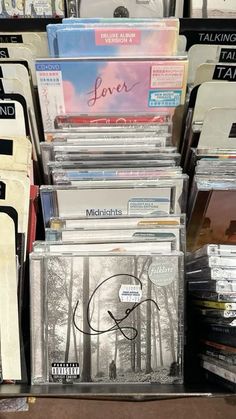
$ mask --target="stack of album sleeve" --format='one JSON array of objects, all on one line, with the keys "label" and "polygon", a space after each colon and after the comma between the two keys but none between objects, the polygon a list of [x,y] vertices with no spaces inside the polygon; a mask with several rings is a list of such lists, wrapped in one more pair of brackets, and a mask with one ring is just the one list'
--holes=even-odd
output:
[{"label": "stack of album sleeve", "polygon": [[[188,176],[182,173],[179,154],[173,140],[172,118],[176,106],[184,104],[186,83],[187,61],[185,56],[177,56],[178,19],[135,20],[114,22],[106,20],[102,22],[77,20],[72,23],[64,20],[63,25],[48,25],[49,50],[52,56],[51,60],[37,60],[36,69],[45,136],[45,141],[40,144],[45,184],[40,189],[46,240],[35,242],[30,263],[31,279],[31,384],[60,383],[64,384],[101,383],[111,385],[115,383],[178,384],[183,382],[184,304],[184,277],[183,260],[185,249],[185,214]],[[169,88],[169,78],[174,78]],[[155,87],[160,82],[160,91]]]},{"label": "stack of album sleeve", "polygon": [[192,331],[195,341],[195,349],[198,360],[205,373],[205,376],[215,382],[222,384],[235,392],[236,374],[236,245],[216,245],[210,244],[204,246],[187,256],[187,265],[186,269],[189,303],[189,314],[191,315]]},{"label": "stack of album sleeve", "polygon": [[[0,251],[0,363],[0,382],[7,383],[27,383],[28,379],[26,358],[29,353],[29,316],[28,293],[28,256],[31,251],[36,232],[36,219],[38,191],[37,184],[40,180],[40,171],[39,166],[40,152],[39,139],[42,134],[42,124],[40,124],[39,108],[35,91],[36,83],[36,74],[34,60],[39,57],[48,55],[47,38],[45,32],[33,32],[23,31],[11,33],[10,23],[6,24],[2,19],[0,34],[1,53],[0,60],[1,87],[0,104],[0,130],[1,134],[0,145]],[[7,17],[11,16],[10,4]],[[5,33],[3,28],[8,28]]]},{"label": "stack of album sleeve", "polygon": [[[0,158],[0,383],[28,383],[28,378],[26,361],[29,344],[29,311],[27,295],[28,290],[27,269],[28,255],[31,250],[36,231],[36,203],[38,195],[38,188],[34,183],[39,182],[39,149],[40,127],[42,136],[42,130],[35,92],[36,80],[36,73],[34,63],[36,57],[48,56],[47,38],[45,32],[31,32],[24,29],[28,26],[23,23],[21,29],[17,32],[15,19],[10,18],[32,16],[39,15],[41,9],[34,1],[30,4],[26,2],[23,8],[15,3],[7,4],[1,1],[0,14],[1,27],[0,32],[0,44],[1,48],[0,61]],[[8,22],[3,18],[9,18]]]}]

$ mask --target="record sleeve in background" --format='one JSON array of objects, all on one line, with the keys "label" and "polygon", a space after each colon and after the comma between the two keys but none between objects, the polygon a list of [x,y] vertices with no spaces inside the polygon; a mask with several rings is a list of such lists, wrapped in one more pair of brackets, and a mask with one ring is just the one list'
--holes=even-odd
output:
[{"label": "record sleeve in background", "polygon": [[44,0],[39,3],[35,0],[24,0],[24,7],[22,7],[21,3],[15,2],[7,2],[4,0],[2,0],[0,10],[0,18],[17,18],[15,17],[24,18],[31,18],[60,17],[64,17],[65,10],[64,9],[64,2],[59,0],[52,1],[50,0]]},{"label": "record sleeve in background", "polygon": [[68,16],[79,16],[83,18],[91,17],[94,18],[100,17],[109,18],[151,18],[171,16],[182,17],[183,15],[183,0],[166,0],[163,4],[162,0],[148,0],[144,3],[137,0],[99,0],[95,2],[91,0],[77,0],[74,2],[67,0],[66,5],[67,3]]},{"label": "record sleeve in background", "polygon": [[236,244],[236,230],[235,232],[236,224],[235,218],[236,204],[236,190],[213,190],[211,191],[198,191],[196,197],[193,211],[189,220],[187,231],[188,248],[192,250],[192,251],[208,243]]},{"label": "record sleeve in background", "polygon": [[190,0],[190,16],[194,18],[231,18],[231,19],[236,17],[236,5],[234,0],[210,0],[206,1],[202,0]]}]

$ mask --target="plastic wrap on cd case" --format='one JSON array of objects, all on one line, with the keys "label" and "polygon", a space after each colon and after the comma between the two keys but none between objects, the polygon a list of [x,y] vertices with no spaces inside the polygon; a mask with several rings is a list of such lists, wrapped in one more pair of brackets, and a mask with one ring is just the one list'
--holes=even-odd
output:
[{"label": "plastic wrap on cd case", "polygon": [[[159,19],[158,18],[152,19],[130,19],[126,20],[117,18],[115,19],[82,19],[64,19],[61,25],[55,24],[47,25],[47,32],[50,55],[51,57],[55,57],[59,56],[58,49],[57,32],[63,29],[69,29],[73,30],[77,28],[83,29],[87,29],[89,28],[95,30],[96,28],[105,29],[115,29],[123,28],[127,29],[127,35],[131,34],[131,30],[138,29],[138,34],[140,29],[142,30],[144,27],[149,28],[157,29],[168,28],[175,29],[178,35],[179,31],[179,20],[175,18]],[[123,38],[123,43],[126,44],[128,40],[133,46],[140,40],[135,36],[135,32],[131,37],[131,41],[125,34],[126,32],[122,35],[124,36],[114,35],[112,36],[119,39],[116,42],[118,47],[121,43],[121,39]],[[103,35],[103,39],[109,42],[107,37]],[[95,41],[95,40],[94,37],[91,41],[93,46]]]},{"label": "plastic wrap on cd case", "polygon": [[[126,20],[122,19],[79,19],[65,20],[61,25],[55,24],[47,25],[47,31],[50,57],[60,57],[60,46],[61,36],[58,36],[60,31],[82,31],[78,44],[82,46],[81,55],[82,55],[87,43],[89,42],[86,55],[95,56],[103,54],[106,52],[106,56],[121,55],[126,55],[126,49],[130,50],[130,54],[133,55],[132,50],[139,45],[139,51],[137,51],[137,56],[151,55],[142,49],[145,42],[150,42],[152,49],[154,41],[158,42],[158,37],[161,37],[164,41],[160,51],[173,51],[172,55],[176,54],[177,42],[177,38],[179,31],[179,23],[178,19],[130,19]],[[157,50],[161,47],[157,47],[157,49],[153,56],[158,55]],[[72,50],[70,57],[74,56]],[[153,36],[150,39],[151,31]],[[159,55],[169,55],[165,53]],[[80,57],[80,54],[75,55]]]},{"label": "plastic wrap on cd case", "polygon": [[[157,136],[137,134],[137,136],[130,134],[123,136],[99,137],[99,133],[94,139],[91,135],[87,139],[86,136],[79,137],[66,137],[52,138],[50,142],[44,144],[49,144],[48,147],[54,148],[61,145],[67,147],[69,152],[74,152],[74,149],[70,150],[69,146],[74,147],[81,147],[86,148],[93,147],[94,149],[92,153],[100,151],[107,152],[128,152],[133,149],[134,149],[136,145],[138,152],[144,152],[144,149],[139,150],[141,146],[147,146],[147,152],[149,147],[159,147],[163,148],[167,146],[172,146],[172,137],[169,133],[161,136]],[[62,151],[66,152],[66,148]],[[83,152],[83,149],[80,150]]]},{"label": "plastic wrap on cd case", "polygon": [[88,167],[101,168],[131,167],[137,167],[137,161],[139,161],[139,167],[148,167],[148,165],[144,162],[149,161],[149,167],[166,167],[170,164],[172,166],[179,161],[179,153],[161,153],[160,150],[156,149],[157,153],[151,153],[147,152],[141,153],[137,153],[138,145],[133,153],[126,153],[125,151],[118,154],[116,153],[108,153],[102,154],[88,153],[84,154],[78,153],[73,153],[63,152],[63,148],[58,147],[56,152],[51,148],[44,145],[48,143],[44,143],[41,149],[42,151],[42,160],[45,177],[49,176],[50,172],[50,168],[49,163],[55,161],[63,167],[65,161],[67,166],[73,163],[75,168],[77,163],[78,168],[82,166],[86,168]]},{"label": "plastic wrap on cd case", "polygon": [[112,242],[88,243],[66,243],[59,241],[38,241],[34,242],[33,246],[33,250],[35,253],[70,254],[76,252],[97,252],[99,246],[99,251],[106,252],[136,252],[157,253],[167,253],[172,251],[172,242],[166,241],[151,241],[143,240],[145,241],[138,240],[140,241]]},{"label": "plastic wrap on cd case", "polygon": [[46,185],[52,183],[51,176],[53,170],[58,169],[81,169],[85,170],[94,169],[101,169],[105,170],[110,168],[111,170],[125,168],[130,169],[132,165],[132,169],[143,169],[147,168],[149,170],[153,168],[167,168],[176,166],[176,161],[174,160],[132,160],[131,162],[128,160],[89,160],[85,161],[81,160],[77,161],[68,161],[68,155],[60,155],[60,161],[54,162],[51,161],[43,163],[45,181]]},{"label": "plastic wrap on cd case", "polygon": [[24,3],[16,1],[14,2],[6,2],[5,0],[1,0],[0,5],[0,18],[35,18],[64,17],[65,15],[64,2],[60,0],[54,0],[56,1],[48,0],[44,0],[39,2],[34,0],[25,0]]},{"label": "plastic wrap on cd case", "polygon": [[[85,1],[86,0],[79,1],[67,0],[68,17],[81,17],[85,23],[85,18],[96,18],[92,21],[102,21],[106,19],[97,18],[97,16],[102,16],[102,18],[150,18],[159,18],[169,16],[183,17],[183,0],[170,0],[163,3],[162,0],[149,0],[145,1],[135,0],[101,0],[94,2],[93,0]],[[67,20],[63,20],[64,23]]]},{"label": "plastic wrap on cd case", "polygon": [[82,134],[69,134],[53,135],[48,142],[53,142],[51,143],[60,142],[71,143],[73,142],[78,144],[104,144],[104,142],[112,143],[121,144],[131,143],[135,141],[138,144],[147,142],[159,144],[163,147],[172,145],[172,135],[169,133],[160,133],[150,131],[146,132],[135,132],[119,133],[105,133],[99,134],[99,132],[94,133]]},{"label": "plastic wrap on cd case", "polygon": [[176,227],[184,227],[186,223],[186,217],[184,213],[180,215],[173,215],[153,217],[127,217],[105,218],[107,217],[97,219],[95,218],[65,218],[61,217],[51,218],[50,223],[50,228],[56,229],[67,228],[72,228],[84,230],[107,229],[115,229],[146,228],[155,228],[159,226]]},{"label": "plastic wrap on cd case", "polygon": [[[114,24],[117,22],[117,24],[124,23],[124,19],[121,17],[116,17],[115,21],[112,17],[89,17],[85,18],[79,17],[67,17],[62,19],[62,25],[76,25],[80,24],[85,26],[88,25],[96,25],[97,23],[106,25],[111,23]],[[137,24],[144,23],[148,23],[155,22],[155,24],[159,24],[161,26],[165,26],[176,27],[179,31],[180,24],[179,19],[175,17],[159,17],[155,16],[152,18],[141,17],[129,18],[128,22],[132,24],[139,23]],[[50,28],[55,25],[48,25]]]},{"label": "plastic wrap on cd case", "polygon": [[231,366],[236,365],[236,355],[234,354],[230,354],[225,351],[222,351],[214,349],[210,347],[204,347],[200,349],[202,354],[209,356],[214,359],[225,362],[227,365]]},{"label": "plastic wrap on cd case", "polygon": [[145,116],[138,114],[130,115],[109,113],[109,115],[93,114],[95,115],[70,114],[56,115],[54,122],[54,129],[47,131],[46,139],[50,140],[51,136],[67,134],[74,135],[78,133],[85,134],[97,133],[102,135],[111,133],[111,134],[121,133],[119,134],[130,132],[148,132],[152,131],[153,133],[171,133],[173,125],[171,115],[145,114]]},{"label": "plastic wrap on cd case", "polygon": [[131,229],[114,229],[98,230],[62,229],[56,229],[48,228],[45,232],[45,237],[46,241],[59,241],[63,243],[71,243],[75,242],[80,243],[118,242],[147,241],[171,242],[172,250],[185,251],[184,230],[179,228],[155,228],[148,229],[146,226],[145,228]]},{"label": "plastic wrap on cd case", "polygon": [[119,169],[111,170],[113,169],[84,170],[72,169],[54,169],[51,173],[52,180],[52,184],[57,185],[75,185],[79,182],[85,180],[103,180],[134,179],[138,180],[145,179],[150,179],[167,178],[182,175],[182,169],[175,166],[171,168],[141,168],[137,169],[133,168]]},{"label": "plastic wrap on cd case", "polygon": [[60,58],[83,57],[129,57],[138,57],[173,56],[177,54],[177,48],[178,30],[174,27],[159,27],[154,24],[134,25],[125,23],[107,26],[96,24],[96,28],[84,27],[80,28],[75,25],[64,27],[58,26],[57,37],[58,55],[53,55]]},{"label": "plastic wrap on cd case", "polygon": [[136,181],[132,180],[120,181],[83,181],[77,186],[42,186],[40,190],[41,194],[41,199],[45,226],[49,226],[50,218],[59,216],[66,217],[91,217],[138,216],[152,216],[165,215],[173,213],[178,214],[182,214],[186,204],[186,199],[187,177],[181,174],[181,177],[177,178]]},{"label": "plastic wrap on cd case", "polygon": [[200,280],[194,281],[194,279],[190,279],[188,282],[188,287],[189,291],[203,291],[201,290],[213,291],[218,293],[225,292],[223,293],[228,293],[235,292],[236,290],[236,281],[219,280],[211,281],[206,281],[203,277],[201,281],[198,281]]},{"label": "plastic wrap on cd case", "polygon": [[236,293],[217,293],[213,291],[209,291],[203,290],[205,291],[191,291],[190,295],[194,298],[193,303],[194,305],[212,308],[215,308],[229,310],[236,310]]},{"label": "plastic wrap on cd case", "polygon": [[160,114],[173,115],[176,107],[184,103],[186,87],[188,62],[186,57],[166,57],[151,59],[95,59],[64,59],[36,60],[36,69],[42,117],[45,132],[55,129],[54,121],[58,115],[80,113],[91,115],[99,113],[108,114],[130,114],[155,112]]},{"label": "plastic wrap on cd case", "polygon": [[57,144],[61,143],[65,145],[74,144],[74,145],[83,146],[104,146],[104,142],[108,146],[113,146],[119,147],[124,146],[131,146],[135,143],[137,146],[144,145],[160,147],[173,146],[172,142],[173,142],[171,134],[165,134],[161,136],[152,135],[152,133],[144,135],[141,133],[135,134],[129,132],[127,136],[121,135],[99,136],[99,134],[95,135],[85,136],[63,136],[55,137],[51,138],[50,144]]},{"label": "plastic wrap on cd case", "polygon": [[211,355],[213,354],[202,354],[198,355],[200,356],[203,368],[209,369],[209,371],[211,371],[223,378],[233,383],[234,385],[236,382],[236,372],[235,365],[231,364],[233,363],[227,362],[229,360],[224,359],[214,356]]},{"label": "plastic wrap on cd case", "polygon": [[186,278],[190,280],[193,278],[195,280],[202,280],[200,279],[204,278],[207,280],[236,280],[236,269],[230,268],[223,268],[219,267],[215,268],[209,268],[199,269],[191,271],[188,271],[189,268],[187,264],[187,267]]},{"label": "plastic wrap on cd case", "polygon": [[[86,153],[88,154],[70,153],[67,152],[68,148],[63,148],[58,145],[57,153],[53,153],[53,146],[47,143],[42,143],[41,148],[43,168],[45,177],[47,180],[50,173],[50,167],[55,167],[58,162],[62,167],[69,168],[71,164],[74,168],[87,167],[94,168],[101,167],[99,168],[133,167],[137,167],[137,161],[141,163],[138,164],[139,167],[161,167],[170,165],[171,166],[179,164],[180,160],[180,154],[174,151],[177,149],[171,147],[165,148],[156,148],[154,153],[148,153],[143,149],[144,153],[126,153],[125,147],[120,154],[102,154]],[[145,164],[148,160],[151,163]],[[53,160],[56,164],[53,166]],[[136,150],[137,152],[137,145]]]},{"label": "plastic wrap on cd case", "polygon": [[130,141],[133,139],[140,141],[147,139],[160,141],[162,139],[166,139],[166,144],[170,145],[172,141],[172,134],[169,132],[167,132],[168,128],[166,124],[163,129],[153,131],[149,130],[143,130],[129,131],[129,127],[124,131],[112,131],[106,132],[99,132],[99,128],[94,132],[81,133],[71,132],[57,132],[49,137],[47,135],[47,142],[76,142],[85,141],[89,142],[104,141],[113,141],[117,140],[118,143],[122,141]]},{"label": "plastic wrap on cd case", "polygon": [[[236,318],[236,311],[212,309],[208,308],[204,309],[205,308],[200,308],[194,307],[194,312],[195,310],[196,314],[199,314],[203,316],[222,318]],[[204,344],[208,345],[207,341],[203,341]],[[216,348],[219,349],[221,348],[217,348],[218,345],[216,343]],[[236,354],[236,350],[235,348],[235,352]],[[211,346],[210,344],[209,346]],[[222,349],[223,351],[223,348]],[[226,351],[226,348],[225,349]]]},{"label": "plastic wrap on cd case", "polygon": [[236,258],[232,257],[214,256],[203,256],[203,257],[196,259],[195,259],[188,263],[187,267],[188,271],[192,271],[203,268],[219,268],[217,267],[224,268],[236,268]]},{"label": "plastic wrap on cd case", "polygon": [[[145,382],[150,383],[183,383],[183,336],[184,298],[183,265],[183,254],[176,252],[170,254],[124,253],[98,253],[81,253],[72,255],[31,253],[31,358],[32,384],[60,383],[67,384],[84,382],[111,383]],[[136,362],[131,347],[142,347],[145,342],[145,350],[137,355]],[[156,344],[161,332],[163,337],[157,352]],[[134,364],[136,372],[131,372]],[[141,318],[146,320],[141,322]]]},{"label": "plastic wrap on cd case", "polygon": [[[144,143],[127,140],[126,144],[121,143],[111,140],[104,141],[103,144],[98,144],[89,142],[82,145],[76,142],[44,142],[40,143],[42,157],[44,161],[55,161],[60,160],[60,155],[68,154],[68,161],[74,155],[82,156],[77,160],[86,159],[96,160],[101,158],[106,160],[106,156],[109,156],[109,161],[112,157],[113,160],[122,158],[123,159],[130,159],[133,155],[137,158],[141,155],[146,155],[147,159],[153,159],[153,156],[164,154],[171,158],[173,154],[177,152],[177,148],[172,146],[168,147],[156,145],[154,138],[154,143],[145,142],[144,138]],[[158,143],[158,137],[157,139],[157,145]]]},{"label": "plastic wrap on cd case", "polygon": [[[63,57],[92,56],[99,57],[103,56],[107,57],[118,56],[132,56],[136,57],[141,56],[175,55],[177,51],[177,46],[179,31],[179,23],[177,19],[169,20],[169,24],[166,24],[167,20],[163,19],[147,19],[142,21],[122,20],[113,20],[109,22],[98,22],[80,23],[53,25],[48,25],[47,29],[48,37],[49,49],[51,57]],[[69,56],[65,50],[65,43],[69,44],[68,45]],[[74,39],[74,46],[71,42],[72,36]]]},{"label": "plastic wrap on cd case", "polygon": [[208,244],[190,254],[186,257],[187,262],[197,258],[209,255],[210,256],[236,256],[236,245],[230,245],[212,244]]},{"label": "plastic wrap on cd case", "polygon": [[60,161],[64,160],[60,157],[64,155],[68,156],[66,160],[79,160],[77,161],[84,160],[119,160],[124,159],[135,160],[140,159],[138,160],[146,159],[153,160],[158,158],[161,159],[169,159],[176,157],[177,149],[176,147],[156,147],[155,144],[136,144],[134,141],[124,147],[124,143],[119,145],[115,144],[109,144],[109,141],[104,141],[103,145],[99,147],[93,144],[81,145],[76,143],[56,142],[44,142],[40,143],[42,157],[44,164],[49,161]]},{"label": "plastic wrap on cd case", "polygon": [[113,171],[117,169],[125,168],[130,169],[132,164],[132,168],[135,169],[144,170],[146,167],[148,170],[153,169],[163,168],[176,167],[176,160],[132,160],[132,163],[128,160],[124,161],[125,160],[108,161],[110,160],[84,161],[67,161],[68,155],[61,155],[61,161],[55,162],[50,161],[43,163],[45,181],[46,185],[52,183],[51,176],[53,171],[59,169],[64,170],[73,169],[90,170],[98,169],[105,170],[110,168]]},{"label": "plastic wrap on cd case", "polygon": [[205,361],[201,361],[201,365],[204,370],[204,375],[206,380],[211,383],[215,385],[216,384],[222,387],[224,387],[232,392],[236,392],[236,384],[224,377],[228,376],[227,375],[227,372],[223,370],[218,370],[214,363],[215,362],[210,363]]}]

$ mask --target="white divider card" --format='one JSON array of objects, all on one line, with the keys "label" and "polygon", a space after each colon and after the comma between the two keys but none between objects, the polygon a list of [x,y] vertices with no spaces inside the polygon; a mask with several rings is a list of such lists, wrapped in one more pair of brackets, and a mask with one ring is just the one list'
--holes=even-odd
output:
[{"label": "white divider card", "polygon": [[0,100],[0,114],[1,134],[7,136],[26,136],[26,127],[25,120],[24,109],[21,103],[17,101],[13,100]]},{"label": "white divider card", "polygon": [[235,106],[236,90],[236,82],[229,83],[228,81],[218,82],[212,81],[203,83],[199,88],[196,100],[192,123],[202,123],[205,118],[206,114],[211,108],[220,107],[225,107],[227,108]]},{"label": "white divider card", "polygon": [[13,78],[0,78],[0,93],[13,93],[20,94],[26,98],[27,99],[24,85],[23,84],[19,79]]},{"label": "white divider card", "polygon": [[182,53],[186,51],[187,43],[187,39],[185,35],[179,35],[177,42],[177,49],[178,53]]},{"label": "white divider card", "polygon": [[11,56],[15,53],[15,49],[21,51],[26,48],[28,50],[34,55],[36,55],[36,50],[35,46],[31,43],[30,42],[26,44],[16,44],[0,43],[0,58],[11,58]]},{"label": "white divider card", "polygon": [[35,53],[37,57],[47,57],[48,55],[48,50],[47,37],[45,32],[38,33],[30,32],[0,32],[0,50],[1,48],[2,44],[6,44],[14,46],[16,44],[20,46],[22,46],[26,44],[31,44],[33,45],[35,49]]},{"label": "white divider card", "polygon": [[[30,186],[30,181],[26,174],[22,172],[9,171],[3,170],[5,171],[0,171],[0,206],[8,206],[12,207],[17,211],[18,217],[18,232],[25,234],[25,237],[27,237],[28,223],[29,206]],[[25,254],[26,252],[26,242],[25,244]]]},{"label": "white divider card", "polygon": [[0,138],[0,166],[1,170],[11,170],[22,171],[26,173],[30,170],[31,164],[32,146],[29,139],[26,137],[8,137]]},{"label": "white divider card", "polygon": [[210,148],[231,149],[235,150],[236,146],[236,107],[234,108],[216,108],[210,109],[207,113],[203,122],[202,128],[199,139],[198,148]]},{"label": "white divider card", "polygon": [[218,63],[220,64],[212,63],[205,63],[203,64],[202,64],[197,68],[194,83],[195,86],[203,83],[207,81],[214,80],[234,82],[236,81],[236,64],[231,64],[225,63],[227,64]]},{"label": "white divider card", "polygon": [[194,83],[197,69],[201,64],[208,63],[236,63],[236,46],[218,45],[213,45],[195,44],[189,49],[188,54],[189,62],[188,83]]},{"label": "white divider card", "polygon": [[5,47],[4,46],[5,50],[3,48],[0,43],[0,51],[1,53],[1,49],[3,55],[0,54],[0,62],[1,64],[1,59],[11,58],[12,59],[26,60],[28,63],[31,72],[33,83],[36,87],[37,81],[36,83],[36,78],[34,61],[36,58],[35,52],[34,54],[31,49],[26,46],[19,46],[19,44],[7,46],[4,43]]},{"label": "white divider card", "polygon": [[15,228],[13,220],[9,216],[4,213],[0,213],[0,256],[0,285],[1,289],[0,296],[0,322],[1,344],[1,353],[2,375],[4,380],[21,380],[21,361],[20,350],[19,325],[17,295],[17,272],[16,265],[15,242]]},{"label": "white divider card", "polygon": [[[35,98],[34,97],[30,81],[30,77],[27,70],[25,66],[18,64],[7,64],[5,61],[2,65],[0,60],[0,94],[9,94],[11,93],[18,94],[24,97],[26,103],[28,115],[30,115],[31,129],[33,130],[33,134],[31,135],[31,139],[33,143],[35,151],[34,154],[40,155],[40,153],[38,127]],[[21,135],[19,132],[14,135]],[[6,135],[3,131],[2,134]]]}]

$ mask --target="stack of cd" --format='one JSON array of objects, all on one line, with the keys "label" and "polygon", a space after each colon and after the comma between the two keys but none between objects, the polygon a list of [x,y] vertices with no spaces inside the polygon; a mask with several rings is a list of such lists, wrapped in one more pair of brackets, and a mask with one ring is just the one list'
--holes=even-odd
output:
[{"label": "stack of cd", "polygon": [[235,391],[236,375],[236,246],[232,245],[207,245],[187,256],[187,274],[188,288],[191,305],[191,309],[193,316],[193,324],[198,325],[198,348],[201,365],[206,372],[207,370],[207,376]]},{"label": "stack of cd", "polygon": [[156,124],[153,131],[137,124],[133,127],[101,126],[90,130],[90,126],[73,132],[51,134],[51,142],[42,143],[41,148],[46,178],[50,184],[41,187],[41,197],[45,228],[46,241],[34,243],[34,251],[31,255],[31,314],[32,358],[32,384],[55,382],[70,383],[91,382],[132,382],[181,383],[183,379],[183,297],[184,293],[183,274],[183,253],[185,249],[185,217],[181,214],[185,208],[187,177],[178,165],[179,157],[175,147],[171,146],[170,124]]},{"label": "stack of cd", "polygon": [[[58,48],[61,58],[37,61],[36,65],[45,135],[45,141],[40,145],[46,186],[41,186],[41,198],[45,230],[45,241],[35,242],[31,260],[31,298],[32,384],[101,382],[106,383],[183,383],[183,320],[184,306],[183,257],[185,249],[185,216],[188,176],[183,174],[179,164],[180,156],[173,141],[171,118],[176,107],[184,101],[185,94],[187,62],[186,58],[175,57],[179,22],[175,19],[140,22],[133,19],[128,22],[105,21],[101,23],[78,21],[49,26],[48,34],[55,32],[54,43],[49,35],[49,48]],[[149,44],[161,57],[152,59],[142,40],[151,35],[157,40],[161,37],[166,42]],[[74,57],[83,56],[84,58],[68,58],[68,53]]]},{"label": "stack of cd", "polygon": [[236,157],[235,150],[205,149],[197,149],[195,155],[197,159],[197,164],[191,187],[188,211],[188,225],[187,229],[188,245],[188,250],[193,251],[208,243],[218,243],[227,244],[236,243],[235,238],[235,213],[236,209],[235,168]]}]

